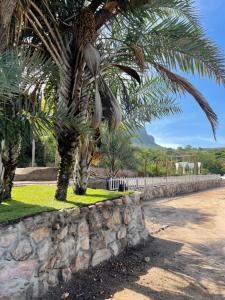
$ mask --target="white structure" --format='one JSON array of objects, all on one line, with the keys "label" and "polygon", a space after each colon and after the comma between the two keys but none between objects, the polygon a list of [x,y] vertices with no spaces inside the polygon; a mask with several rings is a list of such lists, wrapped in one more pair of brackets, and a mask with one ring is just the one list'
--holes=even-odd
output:
[{"label": "white structure", "polygon": [[[179,174],[179,170],[182,169],[182,174],[184,175],[189,173],[190,174],[194,174],[195,164],[196,163],[184,162],[178,162],[176,163],[175,164],[176,170],[176,174]],[[201,170],[202,164],[201,162],[197,162],[196,165],[197,170],[197,174],[201,174]]]}]

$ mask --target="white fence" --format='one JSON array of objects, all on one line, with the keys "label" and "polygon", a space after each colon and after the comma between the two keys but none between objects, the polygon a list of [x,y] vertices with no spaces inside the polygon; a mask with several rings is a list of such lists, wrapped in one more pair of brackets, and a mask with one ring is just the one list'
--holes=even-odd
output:
[{"label": "white fence", "polygon": [[185,176],[179,176],[157,177],[146,177],[124,178],[110,178],[108,181],[108,189],[111,190],[118,190],[120,185],[124,185],[129,189],[142,189],[148,186],[155,186],[166,185],[170,184],[179,183],[196,182],[210,180],[216,180],[221,178],[221,176],[219,175],[187,175]]}]

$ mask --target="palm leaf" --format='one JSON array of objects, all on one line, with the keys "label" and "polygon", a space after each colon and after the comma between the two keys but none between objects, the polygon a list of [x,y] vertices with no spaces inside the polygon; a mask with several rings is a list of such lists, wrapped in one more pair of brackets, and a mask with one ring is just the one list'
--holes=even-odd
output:
[{"label": "palm leaf", "polygon": [[159,64],[155,64],[155,68],[161,73],[165,76],[166,80],[167,80],[174,86],[175,90],[175,91],[179,90],[183,92],[188,92],[196,101],[206,115],[211,125],[214,136],[215,138],[215,134],[218,121],[217,116],[204,97],[193,85],[184,78],[179,75],[172,72],[165,67]]}]

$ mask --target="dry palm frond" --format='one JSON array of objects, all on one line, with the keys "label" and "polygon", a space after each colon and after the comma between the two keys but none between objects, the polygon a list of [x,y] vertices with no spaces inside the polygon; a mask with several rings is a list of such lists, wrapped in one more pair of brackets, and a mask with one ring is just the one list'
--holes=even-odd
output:
[{"label": "dry palm frond", "polygon": [[99,78],[101,79],[100,90],[103,108],[103,115],[108,122],[109,123],[109,127],[114,128],[118,127],[122,120],[122,114],[120,106],[117,100],[113,94],[113,93],[105,81],[102,77]]},{"label": "dry palm frond", "polygon": [[100,95],[99,90],[97,79],[96,78],[95,85],[95,98],[94,109],[94,113],[92,119],[92,128],[96,129],[99,128],[100,124],[102,120],[103,111],[102,110],[102,104]]},{"label": "dry palm frond", "polygon": [[124,65],[116,64],[112,64],[113,67],[116,67],[123,71],[123,72],[127,74],[133,78],[140,84],[141,84],[141,79],[139,75],[136,70],[130,67]]},{"label": "dry palm frond", "polygon": [[172,72],[164,66],[161,65],[157,63],[153,64],[157,70],[174,86],[176,92],[176,90],[180,91],[187,92],[192,95],[206,115],[211,125],[214,136],[215,138],[215,134],[218,121],[216,113],[213,110],[205,99],[203,95],[189,82],[184,78],[179,75]]},{"label": "dry palm frond", "polygon": [[94,166],[98,166],[100,162],[101,157],[101,153],[99,152],[95,152],[92,157],[91,162],[92,165]]},{"label": "dry palm frond", "polygon": [[145,58],[144,53],[142,48],[135,44],[132,44],[131,47],[132,51],[134,55],[135,60],[138,66],[143,70],[145,67]]},{"label": "dry palm frond", "polygon": [[77,20],[75,29],[77,32],[78,39],[78,43],[81,47],[85,47],[88,43],[94,44],[96,40],[97,37],[96,24],[94,15],[92,11],[89,7],[87,7],[83,9]]},{"label": "dry palm frond", "polygon": [[96,76],[99,71],[100,63],[101,59],[99,51],[92,45],[93,44],[87,43],[83,51],[84,55],[85,63],[86,61],[87,66],[91,72],[93,76]]}]

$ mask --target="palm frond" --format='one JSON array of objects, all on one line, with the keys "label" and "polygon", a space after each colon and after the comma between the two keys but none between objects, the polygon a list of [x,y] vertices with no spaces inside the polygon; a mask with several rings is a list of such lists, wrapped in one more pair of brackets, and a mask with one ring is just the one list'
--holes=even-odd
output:
[{"label": "palm frond", "polygon": [[177,91],[186,92],[193,96],[193,97],[201,108],[210,122],[214,136],[215,138],[215,134],[218,121],[217,116],[209,104],[205,99],[203,95],[187,80],[179,75],[174,73],[165,67],[159,64],[155,64],[155,68],[163,75],[168,82],[174,86],[174,91],[176,92]]}]

